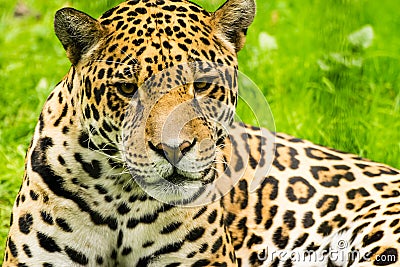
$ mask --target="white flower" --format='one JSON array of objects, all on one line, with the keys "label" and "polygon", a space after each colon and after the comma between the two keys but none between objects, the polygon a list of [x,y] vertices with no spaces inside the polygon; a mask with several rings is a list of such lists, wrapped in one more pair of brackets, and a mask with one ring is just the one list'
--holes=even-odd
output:
[{"label": "white flower", "polygon": [[358,30],[348,35],[348,39],[351,44],[358,47],[363,47],[361,48],[365,49],[371,46],[373,41],[374,35],[374,31],[371,25],[365,25],[365,26]]},{"label": "white flower", "polygon": [[274,50],[278,49],[278,45],[275,37],[270,35],[269,34],[265,32],[261,32],[259,35],[259,45],[262,51],[270,50]]}]

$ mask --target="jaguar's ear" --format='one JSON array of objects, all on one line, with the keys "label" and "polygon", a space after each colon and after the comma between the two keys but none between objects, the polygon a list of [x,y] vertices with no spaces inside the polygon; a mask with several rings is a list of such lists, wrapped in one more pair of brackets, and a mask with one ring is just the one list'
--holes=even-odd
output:
[{"label": "jaguar's ear", "polygon": [[61,42],[66,52],[69,59],[73,65],[76,65],[79,61],[100,39],[104,35],[105,31],[97,20],[82,12],[71,8],[64,8],[57,11],[55,15],[54,26],[56,35]]},{"label": "jaguar's ear", "polygon": [[243,48],[245,42],[247,30],[250,25],[253,21],[255,15],[256,9],[256,5],[254,0],[227,0],[214,14],[216,22],[216,26],[221,35],[227,40],[234,45],[236,52],[237,52]]}]

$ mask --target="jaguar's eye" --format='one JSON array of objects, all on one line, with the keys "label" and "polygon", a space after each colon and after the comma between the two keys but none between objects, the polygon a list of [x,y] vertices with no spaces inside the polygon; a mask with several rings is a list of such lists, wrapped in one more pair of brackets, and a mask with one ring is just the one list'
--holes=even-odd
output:
[{"label": "jaguar's eye", "polygon": [[136,92],[138,88],[136,84],[132,83],[116,83],[115,86],[122,95],[127,96],[133,96]]},{"label": "jaguar's eye", "polygon": [[211,80],[207,79],[199,79],[194,82],[194,88],[196,92],[202,92],[210,88],[212,84]]}]

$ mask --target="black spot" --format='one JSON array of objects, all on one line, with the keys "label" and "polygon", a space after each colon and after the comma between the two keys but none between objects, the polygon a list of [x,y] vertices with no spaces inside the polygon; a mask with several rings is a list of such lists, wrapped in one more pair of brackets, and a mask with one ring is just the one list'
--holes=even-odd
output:
[{"label": "black spot", "polygon": [[191,267],[202,267],[209,266],[210,262],[211,261],[204,259],[200,259],[202,260],[199,260],[192,264]]},{"label": "black spot", "polygon": [[18,218],[20,219],[18,221],[19,229],[20,231],[25,234],[29,234],[30,233],[33,222],[33,216],[29,213],[27,213]]},{"label": "black spot", "polygon": [[[136,52],[136,55],[139,56],[145,51],[147,47],[145,46],[141,48]],[[143,39],[140,39],[132,41],[137,44],[139,45],[137,46],[140,46],[142,42]]]},{"label": "black spot", "polygon": [[104,261],[103,257],[99,256],[97,256],[96,259],[96,263],[100,265],[101,265],[105,262]]},{"label": "black spot", "polygon": [[71,228],[68,223],[67,223],[65,219],[61,218],[56,218],[56,223],[63,231],[68,232],[73,232]]},{"label": "black spot", "polygon": [[80,136],[79,137],[79,142],[80,146],[86,149],[97,150],[98,150],[97,146],[93,143],[89,137],[89,135],[85,132],[81,132]]},{"label": "black spot", "polygon": [[181,43],[178,43],[179,48],[186,52],[188,52],[188,47],[185,45]]},{"label": "black spot", "polygon": [[100,118],[100,117],[97,107],[93,104],[91,104],[90,108],[92,112],[93,116],[93,117],[97,122]]},{"label": "black spot", "polygon": [[12,255],[12,256],[16,258],[18,256],[18,252],[17,248],[15,244],[10,237],[8,240],[8,247]]},{"label": "black spot", "polygon": [[207,210],[207,206],[205,206],[201,208],[196,214],[193,218],[193,220],[197,219],[199,217]]},{"label": "black spot", "polygon": [[274,232],[273,237],[273,241],[276,246],[281,249],[283,249],[287,246],[289,239],[289,237],[285,235],[283,235],[283,229],[282,227],[278,227],[278,229]]},{"label": "black spot", "polygon": [[117,209],[118,213],[122,215],[127,214],[129,212],[130,212],[131,209],[125,204],[127,203],[121,203]]},{"label": "black spot", "polygon": [[329,203],[327,208],[325,210],[321,211],[321,218],[330,212],[335,210],[339,199],[338,200],[338,196],[332,195],[326,195],[321,199],[319,200],[316,206],[319,210],[321,208],[326,204],[324,203]]},{"label": "black spot", "polygon": [[32,190],[31,189],[29,193],[31,198],[31,199],[35,201],[38,199],[39,195],[39,194],[36,193]]},{"label": "black spot", "polygon": [[148,11],[144,8],[138,7],[140,8],[136,8],[135,11],[140,14],[146,14],[147,12]]},{"label": "black spot", "polygon": [[41,217],[44,222],[50,225],[53,225],[54,221],[53,223],[53,219],[51,215],[45,211],[41,211]]},{"label": "black spot", "polygon": [[395,219],[391,222],[390,227],[394,227],[399,224],[400,220],[400,219]]},{"label": "black spot", "polygon": [[86,76],[85,81],[85,92],[88,99],[90,99],[91,98],[92,84],[88,76],[87,78]]},{"label": "black spot", "polygon": [[[199,21],[198,16],[194,14],[189,14],[189,17],[193,20],[197,22]],[[203,39],[208,40],[202,37]],[[203,42],[203,43],[207,45],[207,44]],[[208,46],[210,43],[208,42]]]},{"label": "black spot", "polygon": [[113,7],[113,8],[105,12],[101,17],[101,19],[105,19],[111,16],[118,7]]},{"label": "black spot", "polygon": [[241,203],[240,207],[241,209],[245,209],[247,207],[248,203],[248,184],[246,180],[241,180],[240,179],[238,188],[242,191],[242,194],[243,198],[241,199]]},{"label": "black spot", "polygon": [[202,227],[198,227],[193,229],[187,234],[185,239],[186,239],[191,242],[195,241],[202,237],[205,231],[206,230]]},{"label": "black spot", "polygon": [[111,254],[111,258],[114,259],[118,258],[117,257],[117,251],[114,249]]},{"label": "black spot", "polygon": [[248,240],[247,244],[247,248],[251,249],[251,247],[255,244],[262,244],[263,240],[263,238],[257,235],[253,234],[252,234],[251,238]]},{"label": "black spot", "polygon": [[217,212],[218,211],[214,210],[209,214],[208,218],[208,222],[211,224],[215,222],[217,216]]},{"label": "black spot", "polygon": [[334,222],[338,222],[338,227],[341,227],[346,223],[347,219],[339,214],[337,214],[333,219]]},{"label": "black spot", "polygon": [[134,228],[139,224],[139,220],[135,219],[136,218],[132,218],[128,220],[127,224],[127,228],[130,229]]},{"label": "black spot", "polygon": [[130,5],[135,5],[139,3],[141,1],[139,0],[130,0],[132,1],[128,1],[127,4]]},{"label": "black spot", "polygon": [[176,7],[175,5],[170,5],[168,6],[163,6],[162,9],[168,11],[175,11]]},{"label": "black spot", "polygon": [[159,215],[158,213],[153,213],[155,214],[150,214],[143,216],[145,217],[140,218],[140,221],[141,223],[150,224],[156,221]]},{"label": "black spot", "polygon": [[61,252],[61,249],[52,238],[48,236],[43,233],[39,232],[37,232],[37,236],[39,243],[40,246],[47,251],[52,253],[55,252]]},{"label": "black spot", "polygon": [[303,246],[309,235],[308,233],[304,233],[303,235],[296,239],[292,248],[293,251],[296,248]]},{"label": "black spot", "polygon": [[344,179],[348,181],[352,181],[356,180],[352,172],[347,172],[343,174],[338,173],[333,170],[332,171],[328,168],[323,166],[312,166],[311,168],[311,172],[316,180],[320,180],[321,175],[323,177],[322,181],[320,181],[320,184],[327,187],[339,187],[340,185],[340,179]]},{"label": "black spot", "polygon": [[180,250],[184,242],[182,241],[180,242],[178,242],[167,245],[156,251],[150,256],[147,256],[139,259],[136,265],[137,266],[147,266],[152,258],[156,257],[160,255],[172,253],[176,252]]},{"label": "black spot", "polygon": [[400,192],[397,190],[392,190],[390,194],[384,194],[383,193],[382,198],[398,198],[396,197],[400,196]]},{"label": "black spot", "polygon": [[276,215],[278,207],[279,206],[275,205],[271,207],[269,211],[270,217],[266,222],[265,225],[265,229],[267,230],[272,226],[273,218]]},{"label": "black spot", "polygon": [[[263,215],[263,204],[265,200],[265,198],[269,198],[270,200],[274,200],[277,198],[278,192],[278,180],[273,177],[269,176],[269,177],[265,178],[262,183],[260,187],[257,190],[257,194],[258,198],[257,202],[255,206],[256,219],[256,223],[259,224],[261,223],[264,216]],[[271,189],[268,189],[269,195],[266,195],[263,191],[265,187]]]},{"label": "black spot", "polygon": [[32,257],[32,254],[30,249],[28,245],[26,244],[24,244],[23,247],[23,249],[26,255],[30,258]]},{"label": "black spot", "polygon": [[68,104],[64,105],[62,112],[60,115],[60,117],[55,121],[54,126],[57,127],[60,123],[63,117],[64,118],[66,116],[68,109],[68,105],[66,105]]},{"label": "black spot", "polygon": [[[259,256],[263,256],[262,251],[259,255],[259,253],[254,251],[255,252],[252,252],[249,258],[249,263],[250,261],[251,266],[260,266],[265,262],[259,258],[262,258]],[[271,266],[278,266],[276,263],[276,265],[272,264]],[[265,253],[264,256],[265,258]],[[279,261],[278,262],[279,264]]]},{"label": "black spot", "polygon": [[194,258],[192,257],[196,256],[197,252],[195,251],[190,252],[186,257],[189,258]]},{"label": "black spot", "polygon": [[296,225],[296,220],[294,216],[295,215],[295,211],[291,211],[289,210],[287,211],[286,211],[283,217],[284,223],[288,226],[289,230],[292,230]]},{"label": "black spot", "polygon": [[39,140],[39,150],[44,152],[48,150],[48,148],[49,148],[53,147],[54,143],[52,139],[53,138],[48,137],[44,137]]},{"label": "black spot", "polygon": [[368,207],[376,202],[373,200],[367,200],[361,205],[362,206],[355,211],[358,212],[364,208]]},{"label": "black spot", "polygon": [[326,221],[322,223],[319,227],[317,231],[318,233],[324,235],[322,236],[326,236],[330,235],[333,229],[331,225],[330,226],[329,222]]},{"label": "black spot", "polygon": [[207,243],[203,243],[200,248],[199,251],[200,253],[204,253],[208,248],[208,244]]},{"label": "black spot", "polygon": [[182,224],[182,222],[176,222],[172,223],[164,227],[160,232],[162,234],[167,234],[171,233],[179,228]]},{"label": "black spot", "polygon": [[101,174],[101,166],[99,161],[97,160],[92,160],[90,163],[86,162],[82,159],[82,155],[78,153],[75,153],[74,156],[75,160],[77,160],[81,165],[84,171],[88,174],[93,178],[96,179],[100,178]]},{"label": "black spot", "polygon": [[73,249],[67,246],[65,247],[65,251],[69,257],[72,261],[78,263],[82,265],[87,265],[88,263],[88,259],[84,254]]},{"label": "black spot", "polygon": [[69,132],[69,128],[66,126],[64,126],[62,130],[63,135],[64,134],[68,134]]},{"label": "black spot", "polygon": [[286,195],[290,201],[295,202],[293,201],[298,201],[299,204],[304,204],[308,202],[311,197],[313,197],[316,191],[314,187],[305,179],[301,177],[293,177],[289,179],[289,183],[292,185],[302,184],[302,186],[306,186],[307,188],[307,196],[296,196],[294,192],[295,192],[294,188],[292,186],[288,187],[286,191]]},{"label": "black spot", "polygon": [[365,247],[369,245],[382,239],[384,232],[382,231],[378,231],[371,235],[368,235],[364,236],[363,241],[363,247]]},{"label": "black spot", "polygon": [[99,105],[101,101],[101,99],[105,92],[105,86],[103,83],[98,90],[98,88],[94,88],[94,92],[96,104]]},{"label": "black spot", "polygon": [[164,41],[163,43],[163,47],[167,49],[172,49],[172,46],[168,43],[170,42]]},{"label": "black spot", "polygon": [[313,218],[313,214],[310,210],[309,212],[306,212],[303,219],[303,225],[305,228],[309,228],[314,225],[315,221]]},{"label": "black spot", "polygon": [[144,248],[146,248],[151,246],[155,243],[153,241],[149,241],[145,243],[141,246]]},{"label": "black spot", "polygon": [[98,193],[103,195],[108,193],[108,192],[103,186],[96,184],[94,188],[98,191]]},{"label": "black spot", "polygon": [[355,196],[357,193],[361,195],[362,196],[367,197],[365,196],[370,196],[370,194],[363,188],[359,188],[357,189],[353,189],[347,192],[347,197],[350,199],[355,199]]},{"label": "black spot", "polygon": [[219,250],[222,245],[223,239],[222,241],[222,237],[219,237],[213,245],[211,251],[214,254]]},{"label": "black spot", "polygon": [[237,216],[233,213],[229,212],[228,213],[225,218],[224,220],[224,224],[228,226],[232,224],[236,217]]},{"label": "black spot", "polygon": [[377,222],[372,226],[375,227],[376,227],[385,223],[387,221],[385,220],[381,220]]},{"label": "black spot", "polygon": [[343,160],[342,158],[315,148],[309,147],[310,148],[305,148],[305,149],[307,156],[313,159],[320,160],[325,160],[323,159],[330,160]]},{"label": "black spot", "polygon": [[102,67],[98,72],[98,76],[97,74],[98,79],[103,79],[103,78],[105,74],[105,71]]},{"label": "black spot", "polygon": [[130,247],[124,247],[121,254],[123,255],[121,256],[126,256],[130,254],[132,252],[132,248]]},{"label": "black spot", "polygon": [[119,232],[117,240],[117,246],[118,248],[121,247],[123,240],[123,234],[122,230],[119,230]]},{"label": "black spot", "polygon": [[59,163],[64,166],[66,163],[64,159],[60,154],[58,157],[58,159]]}]

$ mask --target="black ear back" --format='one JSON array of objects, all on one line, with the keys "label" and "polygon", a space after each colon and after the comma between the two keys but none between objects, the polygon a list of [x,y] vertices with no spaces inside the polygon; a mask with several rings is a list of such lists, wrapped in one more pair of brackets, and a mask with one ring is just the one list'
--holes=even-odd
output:
[{"label": "black ear back", "polygon": [[216,21],[216,26],[220,34],[228,41],[232,44],[237,52],[243,48],[245,42],[247,30],[250,25],[253,21],[256,11],[256,5],[254,0],[227,0],[214,14],[214,18]]},{"label": "black ear back", "polygon": [[70,61],[74,65],[78,64],[82,57],[90,51],[98,42],[104,34],[104,30],[98,21],[90,16],[80,11],[70,8],[64,8],[57,11],[55,15],[54,26],[56,35],[62,44]]}]

